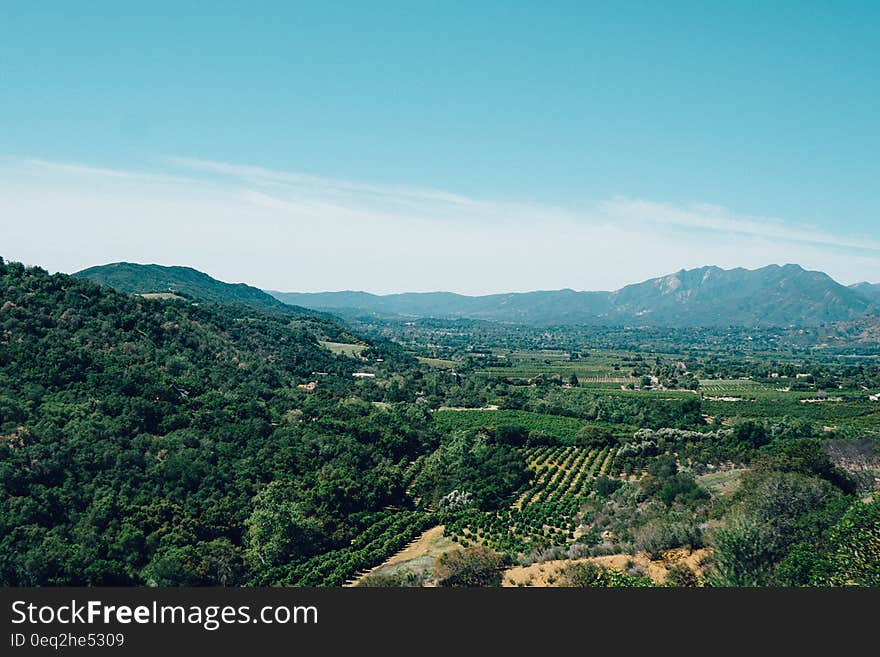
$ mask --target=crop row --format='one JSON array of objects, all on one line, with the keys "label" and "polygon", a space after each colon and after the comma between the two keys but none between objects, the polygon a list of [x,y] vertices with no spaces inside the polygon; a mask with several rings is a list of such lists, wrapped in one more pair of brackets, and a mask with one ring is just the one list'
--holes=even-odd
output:
[{"label": "crop row", "polygon": [[284,584],[298,586],[340,586],[360,572],[378,565],[405,546],[437,520],[432,514],[416,511],[396,511],[373,525],[353,540],[350,546],[316,556],[290,569],[283,581]]},{"label": "crop row", "polygon": [[484,513],[474,509],[446,524],[444,534],[466,546],[472,543],[481,543],[495,550],[510,554],[524,553],[554,545],[562,545],[573,541],[576,525],[575,516],[581,504],[576,500],[567,500],[563,502],[532,504],[522,508],[514,507],[503,511]]},{"label": "crop row", "polygon": [[483,512],[473,509],[446,520],[445,534],[464,545],[479,543],[509,554],[525,553],[550,546],[567,544],[573,541],[578,513],[585,501],[593,478],[611,472],[616,451],[609,446],[600,449],[568,446],[541,446],[524,450],[524,458],[536,472],[530,483],[519,491],[516,502],[509,509],[492,512]]}]

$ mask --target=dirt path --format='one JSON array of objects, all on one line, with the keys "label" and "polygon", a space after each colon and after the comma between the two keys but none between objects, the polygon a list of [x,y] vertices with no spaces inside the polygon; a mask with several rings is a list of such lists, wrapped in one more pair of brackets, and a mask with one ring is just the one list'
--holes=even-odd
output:
[{"label": "dirt path", "polygon": [[412,542],[378,566],[364,573],[351,582],[348,586],[355,586],[368,575],[381,571],[392,572],[398,570],[407,569],[417,571],[432,570],[434,563],[439,556],[445,552],[461,549],[461,546],[443,535],[444,526],[440,525],[427,530]]}]

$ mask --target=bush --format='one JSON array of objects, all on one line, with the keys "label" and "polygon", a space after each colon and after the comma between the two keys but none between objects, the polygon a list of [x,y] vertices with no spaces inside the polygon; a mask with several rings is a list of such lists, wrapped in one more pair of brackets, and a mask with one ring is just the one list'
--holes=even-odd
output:
[{"label": "bush", "polygon": [[675,502],[688,505],[710,498],[709,493],[698,485],[689,473],[677,473],[670,476],[660,477],[649,474],[640,483],[641,494],[643,498],[656,497],[663,501],[666,506],[672,506]]},{"label": "bush", "polygon": [[713,562],[709,579],[712,585],[726,587],[759,586],[767,584],[771,573],[772,562],[768,554],[773,540],[771,528],[753,517],[743,514],[737,514],[727,518],[725,524],[715,532]]},{"label": "bush", "polygon": [[427,579],[427,574],[423,572],[419,573],[409,570],[402,570],[389,573],[380,571],[366,576],[358,583],[357,587],[377,587],[390,588],[413,587],[419,587],[423,586]]},{"label": "bush", "polygon": [[662,519],[656,519],[648,522],[641,528],[635,532],[635,539],[634,546],[637,550],[644,551],[653,559],[658,558],[666,550],[682,547],[693,549],[703,546],[702,533],[696,523],[685,521],[670,521]]},{"label": "bush", "polygon": [[679,563],[674,565],[668,570],[665,582],[667,586],[683,588],[693,588],[699,586],[699,581],[695,572],[685,564]]},{"label": "bush", "polygon": [[655,585],[650,578],[640,575],[635,575],[604,568],[592,562],[574,563],[564,569],[560,577],[559,585],[563,587],[593,588],[628,587],[650,587]]},{"label": "bush", "polygon": [[597,478],[593,483],[593,489],[599,496],[607,498],[621,487],[624,483],[619,480],[610,478],[604,475]]},{"label": "bush", "polygon": [[856,502],[839,522],[830,531],[831,552],[830,559],[831,573],[828,581],[820,583],[835,586],[863,586],[876,587],[880,586],[880,500],[876,500],[869,504]]}]

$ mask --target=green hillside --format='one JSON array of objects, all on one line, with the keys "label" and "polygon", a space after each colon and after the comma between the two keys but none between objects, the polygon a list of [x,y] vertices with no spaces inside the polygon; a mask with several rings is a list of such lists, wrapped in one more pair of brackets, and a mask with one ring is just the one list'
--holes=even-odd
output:
[{"label": "green hillside", "polygon": [[[399,414],[356,399],[357,395],[382,394],[376,383],[353,380],[354,361],[321,348],[311,327],[277,314],[263,314],[238,306],[195,305],[188,301],[156,301],[126,295],[90,281],[0,261],[0,585],[240,584],[272,577],[267,570],[345,546],[388,505],[406,506],[409,502],[400,484],[402,466],[432,444],[425,413]],[[384,374],[400,366],[392,351],[382,351]],[[313,394],[296,388],[323,371]]]},{"label": "green hillside", "polygon": [[303,311],[304,309],[291,307],[259,289],[242,283],[234,284],[219,281],[200,271],[188,267],[120,262],[92,267],[78,272],[72,275],[81,278],[85,278],[127,293],[138,294],[173,293],[201,301],[223,303],[238,303],[260,309]]}]

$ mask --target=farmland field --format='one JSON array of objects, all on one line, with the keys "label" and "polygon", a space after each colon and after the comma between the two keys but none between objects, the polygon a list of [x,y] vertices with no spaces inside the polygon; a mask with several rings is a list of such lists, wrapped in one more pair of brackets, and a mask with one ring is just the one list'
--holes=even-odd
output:
[{"label": "farmland field", "polygon": [[735,490],[740,481],[742,474],[747,470],[739,468],[734,469],[727,469],[702,475],[696,478],[698,483],[714,494],[728,494]]},{"label": "farmland field", "polygon": [[566,379],[574,375],[586,382],[620,384],[634,380],[630,373],[633,363],[626,361],[628,354],[606,351],[581,354],[556,350],[545,350],[541,351],[512,351],[508,352],[498,351],[493,354],[505,365],[479,369],[475,373],[481,376],[496,376],[527,379],[540,375],[550,376],[558,375]]},{"label": "farmland field", "polygon": [[700,389],[709,394],[726,393],[738,393],[749,392],[757,390],[766,390],[767,387],[755,381],[748,379],[720,380],[721,379],[702,379],[700,382]]},{"label": "farmland field", "polygon": [[446,359],[423,357],[420,356],[416,359],[421,363],[432,367],[444,369],[452,369],[456,367],[457,363],[454,361]]},{"label": "farmland field", "polygon": [[528,430],[539,431],[564,441],[571,441],[580,429],[589,424],[587,421],[569,417],[515,410],[443,410],[433,413],[435,424],[443,431],[469,430],[493,427],[522,427]]},{"label": "farmland field", "polygon": [[731,402],[717,401],[704,398],[702,406],[707,414],[732,421],[745,420],[758,420],[779,417],[796,417],[811,422],[820,423],[824,426],[857,425],[874,426],[880,428],[877,404],[866,400],[865,395],[841,396],[841,401],[828,400],[804,403],[805,401],[817,399],[815,393],[775,391],[756,387],[747,393],[741,393],[742,401]]}]

